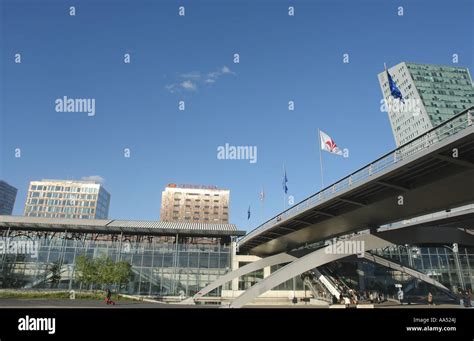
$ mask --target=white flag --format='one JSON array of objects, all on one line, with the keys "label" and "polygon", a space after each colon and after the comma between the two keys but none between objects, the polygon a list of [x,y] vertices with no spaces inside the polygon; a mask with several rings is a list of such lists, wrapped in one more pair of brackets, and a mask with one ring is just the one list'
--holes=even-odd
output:
[{"label": "white flag", "polygon": [[321,149],[330,153],[331,153],[342,156],[343,154],[342,150],[339,149],[333,139],[328,135],[322,131],[320,131],[320,143]]}]

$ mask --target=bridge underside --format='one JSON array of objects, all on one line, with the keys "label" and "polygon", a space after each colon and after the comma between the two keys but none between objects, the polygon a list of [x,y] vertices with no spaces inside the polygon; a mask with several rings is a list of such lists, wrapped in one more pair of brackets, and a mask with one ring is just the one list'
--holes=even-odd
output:
[{"label": "bridge underside", "polygon": [[[349,254],[327,253],[324,247],[306,255],[288,264],[270,275],[248,289],[242,294],[232,301],[229,307],[234,308],[239,308],[249,303],[259,296],[272,289],[282,283],[303,273],[312,269],[351,255]],[[361,235],[351,238],[350,241],[364,242],[366,251],[367,250],[382,248],[392,245],[391,243],[369,234],[365,235]]]},{"label": "bridge underside", "polygon": [[[462,132],[428,148],[416,156],[400,161],[356,187],[347,190],[313,208],[307,210],[296,216],[280,222],[271,228],[246,239],[239,246],[240,252],[264,256],[288,251],[299,246],[368,228],[376,228],[382,225],[474,202],[474,126],[467,128]],[[452,157],[454,147],[458,153],[457,159]]]},{"label": "bridge underside", "polygon": [[[234,308],[239,308],[249,303],[254,299],[268,291],[271,290],[280,284],[305,272],[340,259],[355,255],[353,254],[347,254],[328,253],[324,247],[320,249],[310,252],[294,260],[248,289],[230,303],[229,307]],[[449,289],[434,279],[425,274],[416,270],[399,264],[387,259],[368,253],[369,250],[380,249],[394,245],[390,241],[380,238],[381,233],[376,235],[368,234],[361,234],[345,240],[351,242],[364,242],[365,250],[363,257],[367,260],[392,269],[398,270],[436,287],[442,291],[451,294]],[[404,236],[409,238],[409,235]]]},{"label": "bridge underside", "polygon": [[[285,280],[280,279],[265,286],[256,293],[254,288],[253,294],[244,300],[239,297],[237,303],[231,303],[233,307],[241,306],[238,302],[243,301],[242,305],[248,303],[254,298],[277,285],[292,278],[295,270],[291,270],[294,266],[293,263],[300,264],[304,260],[304,267],[297,266],[299,272],[295,276],[314,268],[331,262],[351,256],[351,254],[337,255],[327,255],[323,249],[314,250],[306,249],[289,254],[283,253],[263,258],[258,261],[248,264],[225,275],[201,290],[194,296],[182,302],[184,304],[193,304],[198,299],[215,289],[234,279],[265,267],[280,264],[287,264],[284,268],[290,270],[283,272]],[[366,250],[385,247],[397,244],[401,245],[408,244],[416,245],[421,244],[437,244],[456,243],[470,246],[474,246],[474,236],[458,229],[447,226],[438,227],[418,226],[403,228],[372,234],[358,235],[349,239],[364,241]],[[435,286],[443,291],[450,292],[447,288],[440,283],[419,271],[398,264],[392,261],[364,252],[364,258],[380,265],[395,269],[410,275],[420,280]],[[242,295],[248,295],[245,291]]]}]

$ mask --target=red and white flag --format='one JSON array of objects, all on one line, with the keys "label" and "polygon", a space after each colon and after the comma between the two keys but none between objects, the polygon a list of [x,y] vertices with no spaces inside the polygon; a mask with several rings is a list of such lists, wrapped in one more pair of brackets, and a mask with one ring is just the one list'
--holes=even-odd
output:
[{"label": "red and white flag", "polygon": [[322,131],[320,131],[320,141],[321,149],[330,153],[331,153],[342,156],[343,154],[342,150],[338,148],[338,147],[332,138],[328,135]]}]

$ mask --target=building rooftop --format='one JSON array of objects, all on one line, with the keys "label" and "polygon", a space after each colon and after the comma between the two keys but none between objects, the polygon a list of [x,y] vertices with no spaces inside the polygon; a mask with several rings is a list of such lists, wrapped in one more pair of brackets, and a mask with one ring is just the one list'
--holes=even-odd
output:
[{"label": "building rooftop", "polygon": [[166,186],[167,190],[168,188],[177,189],[188,189],[207,190],[227,191],[229,191],[226,189],[218,188],[217,186],[213,185],[207,185],[187,184],[179,184],[171,183]]},{"label": "building rooftop", "polygon": [[92,184],[97,184],[101,185],[102,184],[98,181],[94,180],[71,180],[53,179],[43,179],[39,180],[34,180],[30,182],[58,182],[73,183]]},{"label": "building rooftop", "polygon": [[134,220],[91,219],[70,219],[48,218],[17,216],[0,216],[0,230],[10,229],[15,230],[74,232],[129,234],[160,235],[173,235],[177,234],[189,236],[241,236],[245,235],[245,231],[239,231],[234,224],[226,224],[179,222],[146,221]]}]

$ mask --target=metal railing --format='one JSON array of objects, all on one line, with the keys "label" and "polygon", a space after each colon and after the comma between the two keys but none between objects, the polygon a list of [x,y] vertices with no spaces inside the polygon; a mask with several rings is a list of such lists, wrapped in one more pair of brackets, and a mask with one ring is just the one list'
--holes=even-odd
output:
[{"label": "metal railing", "polygon": [[430,146],[458,133],[464,129],[473,125],[473,119],[474,105],[453,117],[403,145],[340,180],[318,192],[291,207],[280,214],[272,218],[253,230],[239,241],[240,245],[245,242],[250,240],[257,235],[284,221],[294,217],[306,210],[314,207],[334,197],[339,193],[356,185],[383,171],[388,167],[430,148]]},{"label": "metal railing", "polygon": [[439,211],[424,215],[391,223],[384,225],[382,225],[378,231],[385,231],[398,228],[403,227],[409,224],[421,223],[429,220],[438,218],[439,219],[446,218],[458,213],[465,211],[469,211],[474,209],[474,204],[470,204],[462,206],[451,209],[448,211]]}]

